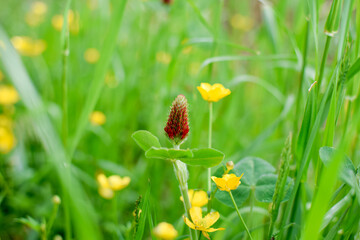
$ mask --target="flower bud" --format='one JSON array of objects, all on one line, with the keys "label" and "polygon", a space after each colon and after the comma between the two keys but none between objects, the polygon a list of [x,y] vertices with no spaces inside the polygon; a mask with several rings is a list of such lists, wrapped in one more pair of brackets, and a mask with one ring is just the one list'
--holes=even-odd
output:
[{"label": "flower bud", "polygon": [[164,129],[168,137],[172,142],[175,145],[180,145],[184,140],[187,136],[189,131],[188,118],[187,101],[184,95],[178,95],[176,99],[173,101],[171,109],[166,126]]},{"label": "flower bud", "polygon": [[52,199],[53,203],[57,205],[59,205],[61,202],[61,200],[59,196],[58,195],[54,195]]},{"label": "flower bud", "polygon": [[230,161],[226,163],[227,170],[229,171],[233,169],[234,168],[234,164],[233,161]]}]

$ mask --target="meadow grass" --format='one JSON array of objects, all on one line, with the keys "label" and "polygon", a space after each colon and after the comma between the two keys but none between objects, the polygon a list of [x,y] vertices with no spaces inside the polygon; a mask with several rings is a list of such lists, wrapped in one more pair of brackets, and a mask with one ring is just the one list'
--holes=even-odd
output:
[{"label": "meadow grass", "polygon": [[[189,229],[183,220],[184,210],[178,183],[180,171],[174,170],[171,162],[147,157],[131,136],[138,130],[147,130],[157,137],[161,147],[174,148],[164,131],[171,104],[180,93],[187,98],[190,132],[181,149],[195,153],[193,149],[216,148],[226,156],[217,167],[187,165],[188,174],[187,187],[191,189],[212,190],[208,211],[219,212],[220,218],[214,226],[226,230],[209,233],[212,239],[360,239],[359,143],[358,138],[360,122],[359,79],[360,14],[358,10],[360,1],[351,0],[315,1],[306,0],[252,1],[222,0],[174,0],[167,4],[160,0],[99,1],[93,0],[41,1],[43,5],[34,8],[36,1],[2,0],[0,13],[0,86],[11,85],[15,87],[20,99],[17,103],[8,104],[0,102],[0,156],[0,239],[157,239],[156,226],[161,222],[171,223],[177,231],[177,240],[189,237]],[[221,177],[225,170],[242,177],[240,187],[232,190],[233,201],[210,180],[210,176]],[[220,83],[232,93],[217,102],[205,102],[197,88],[203,81],[211,84]],[[99,194],[102,185],[98,177],[100,173],[130,177],[130,185]],[[17,142],[7,152],[4,146],[11,138],[3,133],[10,128]],[[33,42],[15,44],[16,36],[29,36]],[[107,121],[90,118],[95,110],[102,112]],[[197,231],[191,237],[205,239],[203,232]],[[226,163],[232,161],[235,168],[226,170]],[[10,119],[12,127],[5,126],[3,119]],[[35,43],[40,38],[45,44]],[[64,20],[56,21],[56,15]],[[239,211],[232,206],[234,201]]]}]

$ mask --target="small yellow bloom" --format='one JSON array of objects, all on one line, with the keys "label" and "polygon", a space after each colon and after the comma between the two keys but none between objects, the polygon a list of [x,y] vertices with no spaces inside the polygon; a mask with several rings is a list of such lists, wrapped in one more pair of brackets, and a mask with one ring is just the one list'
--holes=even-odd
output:
[{"label": "small yellow bloom", "polygon": [[114,197],[114,191],[118,191],[123,189],[128,186],[131,180],[129,177],[123,177],[123,178],[117,175],[113,175],[108,178],[102,173],[101,173],[96,176],[96,177],[99,187],[98,191],[101,196],[106,199],[110,199]]},{"label": "small yellow bloom", "polygon": [[0,127],[0,153],[5,154],[9,153],[14,147],[16,142],[15,137],[12,131],[8,128],[4,127]]},{"label": "small yellow bloom", "polygon": [[184,220],[187,225],[191,228],[197,230],[202,231],[202,234],[208,239],[210,239],[208,232],[214,232],[220,230],[226,230],[223,228],[219,228],[217,229],[213,228],[209,228],[219,219],[220,215],[218,212],[212,212],[208,214],[203,218],[202,215],[202,209],[199,207],[193,207],[189,210],[192,221],[192,222],[186,217],[184,217]]},{"label": "small yellow bloom", "polygon": [[98,50],[94,48],[90,48],[86,50],[84,54],[84,58],[88,63],[92,64],[96,63],[99,59],[100,58],[100,54]]},{"label": "small yellow bloom", "polygon": [[121,190],[129,185],[130,181],[131,181],[130,177],[125,177],[121,178],[121,177],[117,175],[113,175],[108,178],[108,182],[112,190],[117,191]]},{"label": "small yellow bloom", "polygon": [[90,116],[90,120],[91,124],[95,126],[99,126],[105,124],[106,120],[106,116],[102,112],[98,111],[94,111]]},{"label": "small yellow bloom", "polygon": [[[77,34],[79,31],[79,21],[78,14],[76,14],[71,10],[69,10],[68,13],[68,23],[69,29],[72,34]],[[64,23],[64,19],[63,15],[59,14],[53,16],[51,22],[52,22],[52,26],[58,31],[62,31],[63,23]]]},{"label": "small yellow bloom", "polygon": [[224,174],[222,178],[218,178],[214,176],[211,177],[211,178],[216,184],[218,188],[222,191],[229,191],[237,189],[237,188],[241,183],[240,179],[242,178],[243,174],[239,177],[238,177],[234,174]]},{"label": "small yellow bloom", "polygon": [[46,14],[47,10],[47,5],[43,2],[39,1],[35,1],[31,6],[31,8],[30,10],[26,15],[25,19],[28,25],[32,26],[36,26],[40,24],[40,23],[44,21],[44,15]]},{"label": "small yellow bloom", "polygon": [[254,24],[254,22],[252,18],[240,15],[241,14],[237,14],[233,16],[232,15],[230,22],[233,28],[236,29],[244,31],[249,31],[253,28]]},{"label": "small yellow bloom", "polygon": [[161,51],[156,54],[156,59],[158,62],[166,65],[170,63],[172,58],[171,59],[171,55],[163,51]]},{"label": "small yellow bloom", "polygon": [[19,96],[15,88],[11,86],[7,85],[0,85],[0,104],[3,105],[10,105],[14,104],[19,101]]},{"label": "small yellow bloom", "polygon": [[233,161],[230,161],[226,163],[227,171],[229,171],[233,169],[234,168],[234,164]]},{"label": "small yellow bloom", "polygon": [[232,92],[228,89],[227,89],[221,84],[215,83],[217,84],[211,85],[208,83],[201,83],[201,86],[198,86],[197,88],[199,92],[200,92],[203,99],[209,102],[216,102],[225,97],[229,95]]},{"label": "small yellow bloom", "polygon": [[162,240],[172,240],[176,238],[178,234],[178,233],[173,226],[173,225],[170,224],[165,222],[160,222],[153,230],[153,234],[158,238]]},{"label": "small yellow bloom", "polygon": [[[188,190],[188,193],[191,204],[191,206],[201,207],[207,204],[208,202],[208,196],[206,192],[201,190],[195,190],[192,189]],[[180,200],[183,201],[183,197],[181,195]]]},{"label": "small yellow bloom", "polygon": [[23,36],[16,36],[10,39],[14,47],[21,55],[28,56],[37,56],[41,54],[45,51],[46,47],[46,42],[43,40],[35,40],[29,37]]}]

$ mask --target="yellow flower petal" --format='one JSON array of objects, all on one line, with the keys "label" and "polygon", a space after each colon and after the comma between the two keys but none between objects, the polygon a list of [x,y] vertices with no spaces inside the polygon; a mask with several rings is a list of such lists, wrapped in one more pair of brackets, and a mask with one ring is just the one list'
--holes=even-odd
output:
[{"label": "yellow flower petal", "polygon": [[116,191],[121,190],[129,185],[130,181],[131,181],[130,177],[126,177],[122,178],[120,176],[116,175],[113,175],[108,178],[108,181],[111,189]]},{"label": "yellow flower petal", "polygon": [[[188,190],[188,194],[191,205],[191,206],[195,207],[193,206],[201,207],[207,204],[208,202],[208,196],[206,192],[201,190],[198,190],[194,191],[193,189],[189,189],[191,190]],[[180,200],[183,201],[183,197],[181,196],[180,195]]]},{"label": "yellow flower petal", "polygon": [[84,56],[85,61],[91,64],[92,64],[96,63],[99,59],[100,58],[100,54],[98,50],[95,48],[90,48],[85,51]]},{"label": "yellow flower petal", "polygon": [[202,209],[199,207],[192,207],[191,209],[190,207],[189,213],[190,211],[190,215],[192,220],[195,225],[198,225],[198,222],[202,220]]},{"label": "yellow flower petal", "polygon": [[99,173],[101,174],[98,174],[96,178],[97,178],[97,181],[100,187],[103,188],[110,188],[110,186],[107,178],[103,173]]},{"label": "yellow flower petal", "polygon": [[216,228],[218,229],[213,228],[209,228],[205,231],[209,232],[213,232],[221,230],[225,230],[225,228]]},{"label": "yellow flower petal", "polygon": [[184,217],[184,221],[186,225],[193,229],[195,229],[195,225],[186,217]]},{"label": "yellow flower petal", "polygon": [[114,197],[114,193],[110,188],[106,188],[100,187],[98,191],[101,196],[106,199],[112,199]]},{"label": "yellow flower petal", "polygon": [[28,56],[37,56],[43,53],[43,52],[46,48],[46,42],[43,40],[34,40],[29,37],[20,36],[16,36],[11,39],[11,41],[14,47],[21,55]]},{"label": "yellow flower petal", "polygon": [[176,238],[178,234],[178,233],[173,226],[173,225],[170,224],[165,222],[160,222],[153,230],[153,234],[158,238],[165,240],[171,240]]},{"label": "yellow flower petal", "polygon": [[208,239],[210,240],[209,234],[205,231],[202,231],[203,236]]},{"label": "yellow flower petal", "polygon": [[19,96],[15,88],[11,86],[3,85],[1,85],[0,88],[0,104],[3,105],[12,105],[19,101]]},{"label": "yellow flower petal", "polygon": [[5,154],[9,153],[14,147],[16,143],[16,140],[14,135],[12,131],[8,128],[4,127],[0,127],[0,153]]},{"label": "yellow flower petal", "polygon": [[216,102],[230,94],[231,92],[230,90],[225,88],[222,84],[217,83],[213,85],[211,85],[208,83],[200,83],[202,84],[198,87],[197,88],[202,96],[204,100],[211,102]]},{"label": "yellow flower petal", "polygon": [[203,219],[205,223],[204,224],[205,226],[203,227],[208,228],[211,226],[219,219],[220,215],[218,212],[212,212],[208,214],[203,218],[205,219]]},{"label": "yellow flower petal", "polygon": [[90,120],[91,124],[95,126],[99,126],[105,124],[106,120],[106,116],[102,112],[98,111],[94,111],[90,116]]},{"label": "yellow flower petal", "polygon": [[211,178],[215,183],[220,190],[223,191],[229,191],[226,188],[226,180],[222,179],[224,178],[219,178],[212,176]]}]

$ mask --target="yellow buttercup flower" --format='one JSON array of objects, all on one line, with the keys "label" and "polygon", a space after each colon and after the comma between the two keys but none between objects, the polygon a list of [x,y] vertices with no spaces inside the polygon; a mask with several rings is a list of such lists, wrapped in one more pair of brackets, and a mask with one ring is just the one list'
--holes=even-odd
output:
[{"label": "yellow buttercup flower", "polygon": [[199,207],[193,207],[189,210],[192,221],[192,223],[187,217],[183,217],[186,224],[187,225],[191,228],[197,230],[202,231],[202,234],[208,239],[210,239],[208,232],[214,232],[220,230],[226,230],[223,228],[214,229],[216,228],[209,228],[219,219],[220,215],[218,212],[212,212],[208,214],[203,218],[202,215],[202,209]]},{"label": "yellow buttercup flower", "polygon": [[209,102],[216,102],[225,97],[229,95],[231,92],[230,90],[225,88],[222,84],[217,83],[213,85],[212,85],[208,83],[201,83],[201,86],[198,86],[197,88],[201,95],[203,99]]},{"label": "yellow buttercup flower", "polygon": [[158,238],[162,240],[172,240],[176,238],[178,234],[178,233],[173,226],[173,225],[170,224],[165,222],[160,222],[153,230],[153,234]]},{"label": "yellow buttercup flower", "polygon": [[[207,204],[208,202],[208,196],[206,192],[201,190],[195,190],[192,189],[188,190],[188,193],[191,204],[191,206],[201,207]],[[183,201],[183,197],[181,195],[180,200]]]},{"label": "yellow buttercup flower", "polygon": [[254,24],[254,22],[252,18],[240,15],[241,14],[237,14],[233,16],[232,16],[230,21],[231,25],[234,29],[236,29],[244,31],[249,31],[253,28]]},{"label": "yellow buttercup flower", "polygon": [[14,147],[16,142],[15,137],[12,131],[8,128],[4,127],[0,127],[0,153],[5,154],[9,153]]},{"label": "yellow buttercup flower", "polygon": [[171,55],[163,51],[159,51],[161,52],[156,53],[156,59],[158,62],[166,65],[170,63],[172,58]]},{"label": "yellow buttercup flower", "polygon": [[113,175],[107,178],[103,173],[99,173],[96,178],[99,186],[99,187],[98,191],[101,196],[106,199],[110,199],[114,197],[114,191],[118,191],[123,189],[128,186],[131,180],[129,177],[123,177],[123,178],[117,175]]},{"label": "yellow buttercup flower", "polygon": [[224,174],[222,178],[218,178],[214,176],[211,177],[211,178],[216,184],[218,188],[222,191],[229,191],[237,189],[237,188],[241,183],[240,179],[242,178],[243,174],[239,177],[238,177],[234,174]]},{"label": "yellow buttercup flower", "polygon": [[37,56],[41,54],[45,51],[46,47],[46,42],[43,40],[35,40],[29,37],[23,36],[16,36],[10,39],[14,47],[21,55],[28,56]]},{"label": "yellow buttercup flower", "polygon": [[108,178],[108,182],[112,190],[117,191],[121,190],[129,185],[130,181],[131,181],[130,177],[125,177],[121,178],[121,177],[117,175],[113,175]]},{"label": "yellow buttercup flower", "polygon": [[98,50],[94,48],[90,48],[86,50],[84,54],[84,58],[88,63],[92,64],[96,63],[99,59],[100,58],[100,54]]},{"label": "yellow buttercup flower", "polygon": [[0,85],[0,104],[3,105],[10,105],[14,104],[19,101],[19,96],[15,88],[11,86],[7,85]]},{"label": "yellow buttercup flower", "polygon": [[25,19],[28,25],[31,26],[37,26],[44,21],[44,17],[47,11],[47,5],[43,2],[39,1],[35,1],[37,2],[32,3],[30,11],[27,13]]},{"label": "yellow buttercup flower", "polygon": [[95,126],[99,126],[105,124],[106,120],[106,116],[102,112],[98,111],[94,111],[90,116],[90,120],[91,124]]},{"label": "yellow buttercup flower", "polygon": [[[68,23],[69,29],[72,34],[77,34],[79,31],[79,21],[78,14],[75,14],[74,11],[70,10],[68,12]],[[51,22],[52,22],[52,26],[58,31],[62,31],[63,23],[64,23],[64,19],[63,15],[59,14],[54,16],[53,15]]]}]

